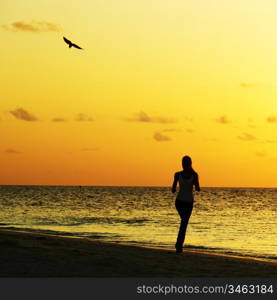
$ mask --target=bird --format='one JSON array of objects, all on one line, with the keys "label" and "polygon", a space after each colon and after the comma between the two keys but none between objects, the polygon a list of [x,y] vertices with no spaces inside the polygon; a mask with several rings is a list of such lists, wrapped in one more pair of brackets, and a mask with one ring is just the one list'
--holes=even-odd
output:
[{"label": "bird", "polygon": [[82,49],[84,48],[82,48],[77,45],[73,43],[69,40],[67,38],[63,37],[63,38],[65,42],[65,43],[69,45],[69,48],[74,47],[78,49],[84,50]]}]

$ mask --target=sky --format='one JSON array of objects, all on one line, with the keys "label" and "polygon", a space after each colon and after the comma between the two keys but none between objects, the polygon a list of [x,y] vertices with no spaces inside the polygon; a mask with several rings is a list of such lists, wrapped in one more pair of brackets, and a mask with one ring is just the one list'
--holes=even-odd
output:
[{"label": "sky", "polygon": [[[277,3],[273,0],[221,0],[195,0],[191,1],[179,0],[81,0],[77,1],[55,0],[0,0],[0,38],[3,43],[1,49],[0,96],[0,184],[23,185],[107,185],[134,186],[168,186],[172,184],[173,174],[181,169],[181,160],[184,155],[191,156],[202,186],[217,187],[277,187]],[[63,40],[63,35],[85,49],[69,49]]]}]

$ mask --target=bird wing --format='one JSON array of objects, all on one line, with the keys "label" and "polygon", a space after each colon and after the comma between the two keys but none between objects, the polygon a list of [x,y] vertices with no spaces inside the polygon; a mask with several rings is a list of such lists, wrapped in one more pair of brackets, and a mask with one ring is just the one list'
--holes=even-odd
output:
[{"label": "bird wing", "polygon": [[71,41],[67,39],[64,37],[63,36],[64,41],[68,44],[71,44]]},{"label": "bird wing", "polygon": [[83,51],[83,48],[82,48],[77,45],[73,43],[72,42],[72,46],[78,49],[82,49]]}]

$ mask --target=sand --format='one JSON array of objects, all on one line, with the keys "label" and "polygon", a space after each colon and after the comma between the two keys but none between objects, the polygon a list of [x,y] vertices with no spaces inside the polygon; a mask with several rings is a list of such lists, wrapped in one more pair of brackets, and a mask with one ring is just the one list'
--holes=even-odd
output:
[{"label": "sand", "polygon": [[0,277],[7,277],[226,277],[277,277],[277,263],[236,256],[213,254],[196,250],[186,250],[181,254],[177,254],[171,249],[150,248],[99,241],[87,238],[76,238],[4,229],[0,229]]}]

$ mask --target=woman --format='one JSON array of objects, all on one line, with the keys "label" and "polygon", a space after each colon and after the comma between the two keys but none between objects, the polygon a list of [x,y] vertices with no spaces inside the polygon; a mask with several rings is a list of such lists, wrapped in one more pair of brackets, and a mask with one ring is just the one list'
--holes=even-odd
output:
[{"label": "woman", "polygon": [[187,225],[192,212],[193,206],[193,185],[197,191],[200,191],[199,181],[198,178],[198,174],[193,170],[192,165],[192,159],[188,156],[183,156],[182,162],[183,170],[175,173],[174,177],[174,181],[172,187],[172,192],[175,193],[176,191],[177,182],[179,182],[179,190],[176,198],[175,205],[178,212],[181,218],[180,226],[175,247],[177,253],[181,253],[183,249],[183,245],[184,243]]}]

